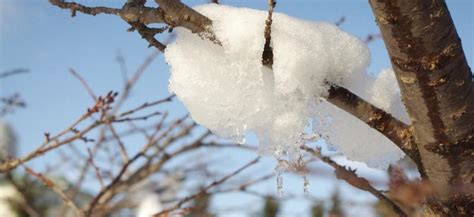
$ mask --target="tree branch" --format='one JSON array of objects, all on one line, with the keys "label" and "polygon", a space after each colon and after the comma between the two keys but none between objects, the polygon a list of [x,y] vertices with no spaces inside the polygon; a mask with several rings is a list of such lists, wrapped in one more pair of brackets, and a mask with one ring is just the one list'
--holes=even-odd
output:
[{"label": "tree branch", "polygon": [[272,68],[273,64],[273,50],[271,46],[271,33],[272,19],[273,11],[276,5],[276,1],[274,0],[268,0],[268,15],[266,20],[265,23],[264,35],[265,41],[264,47],[262,55],[262,64],[268,68]]},{"label": "tree branch", "polygon": [[[329,97],[328,101],[348,112],[373,127],[388,138],[404,151],[418,164],[420,163],[416,148],[413,145],[410,130],[406,125],[380,109],[363,100],[344,88],[333,85],[334,87],[329,90]],[[220,44],[212,30],[212,21],[208,18],[189,7],[179,1],[171,0],[154,0],[159,4],[160,8],[156,9],[148,8],[141,14],[136,11],[145,6],[126,4],[119,12],[120,16],[126,21],[141,28],[147,28],[144,24],[151,20],[165,23],[173,27],[178,26],[186,28],[215,43]],[[269,0],[269,13],[266,24],[265,32],[266,44],[270,45],[271,17],[274,5],[272,0]],[[270,48],[265,52],[264,50],[262,61],[270,63],[269,61],[263,61],[269,57],[274,55]],[[145,32],[138,30],[144,39],[150,42],[154,37]],[[147,10],[155,10],[155,19],[147,18],[148,14]],[[157,47],[160,51],[165,49],[159,45],[154,47]],[[55,2],[58,0],[49,0]]]},{"label": "tree branch", "polygon": [[358,176],[355,171],[345,167],[338,164],[330,158],[322,155],[319,149],[313,149],[304,145],[300,147],[304,150],[309,152],[313,155],[321,160],[335,169],[336,177],[339,179],[344,181],[354,187],[364,191],[368,192],[382,201],[400,216],[407,216],[403,210],[396,204],[382,193],[373,187],[369,182],[369,181],[364,178]]},{"label": "tree branch", "polygon": [[29,71],[28,69],[20,68],[16,69],[8,71],[7,71],[0,73],[0,79],[3,79],[7,77],[15,75],[24,73],[28,73]]},{"label": "tree branch", "polygon": [[152,216],[158,217],[165,216],[172,211],[181,208],[181,206],[195,198],[199,196],[200,195],[207,194],[210,189],[223,183],[229,179],[233,177],[242,172],[242,171],[255,164],[259,161],[260,157],[257,157],[243,166],[231,173],[225,176],[220,179],[213,182],[198,192],[182,199],[175,205],[160,212]]},{"label": "tree branch", "polygon": [[71,16],[76,16],[76,12],[79,11],[85,14],[93,15],[94,16],[98,14],[108,14],[119,15],[121,9],[117,9],[105,7],[87,7],[83,5],[73,2],[66,2],[63,0],[49,0],[51,4],[52,4],[63,9],[69,9],[71,12]]},{"label": "tree branch", "polygon": [[[403,100],[413,124],[414,134],[427,177],[436,187],[447,189],[451,185],[460,185],[471,184],[474,179],[474,154],[474,100],[474,86],[471,79],[472,74],[465,57],[461,43],[448,9],[444,0],[434,0],[430,1],[418,0],[370,0],[371,6],[389,54],[395,74],[399,83]],[[461,206],[467,207],[467,203],[462,205],[454,201],[467,200],[472,200],[473,195],[466,195],[448,196],[430,207],[443,216],[462,215]]]},{"label": "tree branch", "polygon": [[[333,104],[356,117],[371,127],[384,135],[395,144],[411,158],[416,163],[419,168],[422,168],[419,153],[412,134],[412,128],[403,123],[381,109],[378,108],[365,101],[348,90],[342,87],[338,87],[332,86],[329,91],[329,94],[327,98],[328,101]],[[424,174],[421,170],[420,173]]]}]

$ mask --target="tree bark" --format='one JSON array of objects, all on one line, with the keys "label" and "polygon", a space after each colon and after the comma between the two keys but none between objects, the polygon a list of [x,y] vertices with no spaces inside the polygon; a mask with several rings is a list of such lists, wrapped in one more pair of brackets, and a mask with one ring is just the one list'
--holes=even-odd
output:
[{"label": "tree bark", "polygon": [[463,51],[460,40],[444,0],[369,0],[385,42],[401,91],[403,100],[413,124],[415,141],[418,147],[425,175],[424,179],[431,182],[441,193],[435,198],[430,198],[425,205],[425,215],[430,216],[474,216],[474,197],[472,191],[466,190],[473,187],[474,177],[474,90],[471,78],[472,75]]}]

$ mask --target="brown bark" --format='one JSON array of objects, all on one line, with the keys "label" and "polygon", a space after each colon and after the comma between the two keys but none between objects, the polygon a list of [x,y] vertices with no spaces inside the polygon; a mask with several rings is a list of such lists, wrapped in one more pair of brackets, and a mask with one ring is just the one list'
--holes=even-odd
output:
[{"label": "brown bark", "polygon": [[216,37],[211,29],[212,25],[212,21],[210,19],[194,10],[188,6],[184,4],[179,1],[173,0],[155,0],[155,1],[165,13],[164,17],[165,19],[165,23],[173,27],[178,26],[183,27],[190,30],[194,33],[198,34],[202,37],[210,40],[216,43],[220,44]]},{"label": "brown bark", "polygon": [[[420,162],[420,158],[416,144],[414,143],[414,139],[412,133],[413,129],[409,126],[398,120],[389,114],[365,101],[361,98],[355,95],[348,90],[342,87],[331,87],[327,100],[333,104],[361,120],[371,127],[384,135],[395,144],[411,158],[416,163],[419,168],[422,168]],[[420,170],[421,175],[425,174]]]},{"label": "brown bark", "polygon": [[474,199],[473,192],[462,190],[471,187],[474,181],[474,90],[471,78],[471,72],[464,55],[460,40],[444,0],[425,1],[421,0],[369,0],[381,32],[386,46],[402,93],[402,97],[413,124],[414,137],[419,150],[426,179],[442,191],[438,197],[429,199],[425,207],[426,214],[438,216],[474,216]]}]

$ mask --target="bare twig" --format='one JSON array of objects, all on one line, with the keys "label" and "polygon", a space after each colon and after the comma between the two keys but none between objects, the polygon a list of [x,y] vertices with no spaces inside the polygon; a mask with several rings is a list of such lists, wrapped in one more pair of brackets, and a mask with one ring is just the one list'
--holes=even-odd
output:
[{"label": "bare twig", "polygon": [[81,75],[78,74],[75,70],[71,68],[69,71],[73,76],[79,80],[86,90],[87,92],[91,97],[94,101],[97,101],[97,98],[92,89]]},{"label": "bare twig", "polygon": [[171,102],[172,100],[175,96],[176,95],[172,94],[162,99],[157,100],[152,102],[147,102],[137,107],[124,112],[119,115],[118,117],[122,117],[127,116],[136,112],[137,111],[150,107],[167,102]]},{"label": "bare twig", "polygon": [[271,28],[273,20],[272,19],[273,11],[276,5],[276,1],[274,0],[268,0],[268,15],[265,24],[264,36],[265,40],[264,49],[262,55],[262,63],[263,65],[269,67],[267,68],[272,68],[273,64],[273,50],[271,46]]},{"label": "bare twig", "polygon": [[15,75],[26,73],[30,72],[29,71],[28,69],[20,68],[19,69],[15,69],[13,70],[7,71],[0,73],[0,79],[2,79]]},{"label": "bare twig", "polygon": [[345,16],[342,16],[339,20],[335,22],[335,25],[338,26],[342,25],[345,21],[346,20]]},{"label": "bare twig", "polygon": [[381,33],[376,33],[378,34],[371,34],[367,35],[366,39],[363,41],[367,44],[368,44],[376,40],[377,39],[381,39],[382,37]]},{"label": "bare twig", "polygon": [[73,2],[66,2],[62,0],[49,0],[52,4],[57,6],[63,9],[69,9],[71,12],[71,16],[75,17],[77,11],[81,12],[85,14],[93,15],[94,16],[98,14],[108,14],[119,15],[121,9],[117,9],[105,7],[87,7],[83,5]]},{"label": "bare twig", "polygon": [[166,209],[161,212],[154,215],[155,217],[159,217],[171,212],[177,209],[181,208],[182,205],[192,200],[198,196],[204,194],[205,194],[212,188],[221,184],[229,179],[234,176],[238,174],[247,168],[255,164],[259,161],[260,157],[258,157],[248,163],[235,171],[227,175],[220,179],[213,182],[198,192],[182,199],[175,205],[167,209]]},{"label": "bare twig", "polygon": [[76,215],[76,216],[80,217],[84,216],[83,214],[73,201],[51,180],[40,173],[37,173],[28,167],[24,166],[25,169],[27,173],[39,179],[45,186],[53,191],[59,195],[60,195],[64,202],[66,204],[73,210]]},{"label": "bare twig", "polygon": [[160,42],[155,38],[155,35],[164,32],[167,28],[168,27],[160,28],[150,28],[148,27],[144,24],[136,22],[128,22],[131,26],[131,28],[127,31],[132,31],[137,30],[138,32],[142,37],[144,39],[149,43],[149,47],[154,47],[158,49],[159,51],[164,52],[166,48],[166,46]]},{"label": "bare twig", "polygon": [[[45,133],[46,139],[37,149],[22,157],[17,159],[10,160],[0,164],[0,172],[5,172],[11,170],[15,168],[21,164],[39,156],[47,152],[63,145],[69,143],[78,139],[84,139],[85,134],[107,121],[104,116],[104,119],[98,120],[89,125],[81,131],[77,131],[76,127],[85,120],[92,116],[94,114],[102,110],[109,109],[111,103],[113,103],[116,96],[115,92],[109,92],[106,96],[98,98],[94,106],[87,109],[87,112],[82,115],[72,124],[64,130],[56,135],[51,137],[49,133]],[[61,140],[60,138],[64,136],[69,133],[73,133],[73,135]]]},{"label": "bare twig", "polygon": [[12,112],[17,108],[25,108],[26,106],[26,102],[22,99],[18,93],[16,93],[12,95],[7,97],[0,97],[0,103],[3,104],[3,105],[0,110],[0,117]]},{"label": "bare twig", "polygon": [[88,161],[90,165],[94,168],[96,176],[99,181],[101,188],[105,187],[104,186],[104,184],[102,176],[101,176],[99,167],[94,163],[94,157],[92,152],[89,148],[87,149],[89,156]]},{"label": "bare twig", "polygon": [[400,216],[406,217],[407,216],[403,210],[396,204],[390,199],[383,194],[372,186],[366,179],[358,176],[355,172],[355,170],[341,166],[334,161],[330,158],[322,155],[320,149],[313,149],[304,145],[300,147],[306,151],[310,153],[335,169],[336,177],[339,179],[344,181],[354,187],[365,191],[370,193],[377,198],[385,203],[390,207]]}]

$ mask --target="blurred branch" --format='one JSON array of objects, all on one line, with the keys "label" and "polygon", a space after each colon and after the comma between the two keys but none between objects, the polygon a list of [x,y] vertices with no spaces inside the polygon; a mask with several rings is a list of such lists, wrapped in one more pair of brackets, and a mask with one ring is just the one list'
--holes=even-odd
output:
[{"label": "blurred branch", "polygon": [[259,161],[260,157],[258,157],[243,166],[235,171],[227,175],[220,179],[213,182],[198,192],[190,196],[184,198],[180,200],[177,204],[154,215],[156,217],[161,217],[168,214],[169,213],[180,208],[184,204],[192,200],[200,195],[207,194],[210,189],[223,183],[232,177],[235,176],[247,168],[255,164]]},{"label": "blurred branch", "polygon": [[336,26],[340,26],[344,23],[346,19],[345,16],[342,16],[339,20],[334,23]]},{"label": "blurred branch", "polygon": [[28,167],[24,166],[25,169],[27,173],[39,179],[45,186],[53,191],[59,195],[60,195],[64,202],[66,204],[73,210],[76,215],[76,216],[80,217],[84,216],[83,214],[71,199],[50,179],[40,173],[37,173]]},{"label": "blurred branch", "polygon": [[368,44],[376,40],[377,39],[381,39],[382,37],[381,33],[376,33],[378,34],[371,34],[367,35],[367,36],[364,41],[367,45]]},{"label": "blurred branch", "polygon": [[75,70],[71,68],[69,71],[74,77],[78,79],[87,91],[87,92],[91,97],[94,101],[97,101],[97,98],[92,89],[88,84],[83,77],[78,74]]},{"label": "blurred branch", "polygon": [[[119,114],[116,116],[111,116],[101,115],[101,118],[88,125],[82,130],[78,130],[76,127],[81,123],[95,114],[99,112],[103,112],[111,109],[111,105],[115,100],[117,93],[111,91],[107,95],[98,97],[98,99],[94,105],[86,110],[88,111],[82,115],[72,124],[64,130],[54,136],[50,136],[50,133],[45,133],[45,142],[38,147],[37,149],[22,157],[5,162],[0,165],[0,172],[5,172],[14,169],[19,165],[44,154],[47,152],[66,144],[70,143],[78,139],[81,139],[85,141],[91,141],[85,137],[87,133],[101,125],[112,122],[118,118],[116,117],[125,117],[124,113]],[[139,110],[165,102],[169,101],[167,96],[166,100],[159,100],[154,103],[148,104],[145,106],[141,105]],[[65,138],[61,138],[64,136],[72,133],[72,135]],[[131,114],[129,110],[127,115]]]},{"label": "blurred branch", "polygon": [[407,216],[403,210],[396,204],[382,193],[373,187],[369,182],[369,181],[362,177],[359,177],[356,173],[356,171],[345,167],[338,164],[330,158],[322,155],[320,149],[314,149],[304,145],[301,148],[321,160],[335,169],[336,177],[339,179],[344,181],[354,187],[359,189],[370,193],[374,196],[388,205],[392,209],[400,216]]},{"label": "blurred branch", "polygon": [[13,70],[7,71],[0,73],[0,79],[2,79],[15,75],[26,73],[30,72],[29,71],[28,69],[20,68],[19,69],[15,69]]},{"label": "blurred branch", "polygon": [[22,99],[18,93],[16,93],[12,95],[7,97],[0,97],[0,102],[2,105],[1,109],[0,110],[0,117],[4,116],[9,113],[13,112],[16,108],[25,108],[26,106],[26,102]]}]

